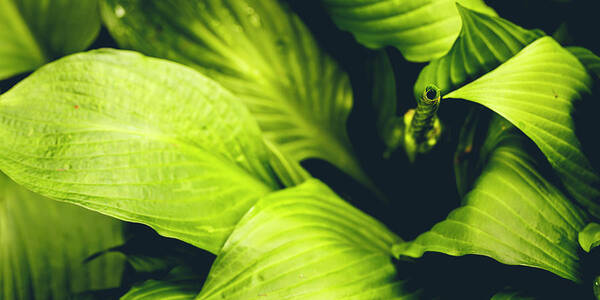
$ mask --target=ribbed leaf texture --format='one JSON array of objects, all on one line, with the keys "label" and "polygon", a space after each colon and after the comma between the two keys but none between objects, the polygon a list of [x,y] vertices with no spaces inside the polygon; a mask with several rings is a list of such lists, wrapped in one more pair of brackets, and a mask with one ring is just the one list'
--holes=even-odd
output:
[{"label": "ribbed leaf texture", "polygon": [[176,238],[212,252],[217,253],[239,219],[261,196],[278,187],[268,163],[268,153],[257,124],[241,102],[218,84],[185,66],[123,50],[98,50],[67,57],[45,66],[0,97],[0,168],[19,183],[48,197],[72,202],[117,218],[149,225],[163,235]]},{"label": "ribbed leaf texture", "polygon": [[459,34],[461,27],[461,20],[455,5],[459,3],[471,9],[491,15],[497,14],[481,0],[401,0],[323,0],[324,5],[329,11],[334,22],[343,30],[350,31],[360,43],[370,48],[378,48],[386,46],[393,46],[399,49],[407,60],[419,62],[429,61],[442,56],[448,52]]},{"label": "ribbed leaf texture", "polygon": [[597,79],[600,79],[600,58],[591,51],[585,48],[579,47],[567,47],[566,49],[570,51],[574,56],[578,58],[583,65],[587,68],[589,72],[596,76]]},{"label": "ribbed leaf texture", "polygon": [[470,10],[461,5],[456,4],[462,20],[462,29],[458,38],[448,53],[442,57],[431,61],[420,73],[414,88],[414,94],[416,99],[421,96],[427,85],[432,84],[440,88],[443,95],[492,70],[516,54],[523,48],[545,34],[537,30],[526,30],[504,19]]},{"label": "ribbed leaf texture", "polygon": [[585,224],[585,216],[569,200],[561,191],[544,177],[542,172],[544,160],[542,155],[528,139],[504,120],[496,117],[491,125],[489,135],[492,143],[496,145],[488,157],[486,165],[471,191],[463,198],[463,206],[451,212],[445,220],[437,224],[431,230],[419,235],[414,241],[396,244],[394,254],[420,258],[427,251],[440,252],[455,256],[471,254],[486,255],[504,264],[521,265],[545,269],[562,277],[575,281],[581,281],[580,261],[578,254],[577,235]]},{"label": "ribbed leaf texture", "polygon": [[574,102],[591,93],[592,79],[579,61],[550,37],[543,37],[530,44],[515,56],[497,68],[469,84],[444,96],[447,99],[453,98],[464,99],[484,105],[508,120],[521,130],[535,142],[545,155],[572,196],[595,215],[600,217],[600,179],[581,149],[581,145],[575,133],[575,125],[571,115]]},{"label": "ribbed leaf texture", "polygon": [[315,180],[311,180],[299,186],[271,194],[264,198],[244,216],[226,243],[222,252],[217,258],[197,299],[413,299],[418,292],[407,289],[402,281],[397,279],[396,270],[391,260],[390,247],[398,238],[381,224],[343,201],[323,184]]},{"label": "ribbed leaf texture", "polygon": [[281,165],[294,173],[301,173],[299,161],[309,158],[318,158],[326,160],[365,184],[372,185],[355,157],[346,132],[346,121],[352,105],[352,93],[348,77],[328,55],[321,51],[309,31],[299,18],[278,0],[220,0],[198,1],[177,0],[173,1],[102,0],[102,15],[108,28],[122,47],[133,49],[152,56],[169,59],[193,67],[220,83],[240,98],[250,109],[268,140],[279,149],[280,158],[288,157],[292,161]]}]

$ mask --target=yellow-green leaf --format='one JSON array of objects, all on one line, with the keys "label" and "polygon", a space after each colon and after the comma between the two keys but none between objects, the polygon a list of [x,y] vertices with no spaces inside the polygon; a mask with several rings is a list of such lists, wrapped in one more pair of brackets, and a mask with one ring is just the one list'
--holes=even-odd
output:
[{"label": "yellow-green leaf", "polygon": [[18,182],[35,191],[51,198],[72,202],[120,219],[149,225],[163,235],[176,238],[217,254],[239,219],[262,196],[277,188],[276,180],[268,164],[268,153],[257,124],[241,102],[218,84],[188,67],[128,51],[104,49],[70,56],[43,67],[0,97],[0,168]]},{"label": "yellow-green leaf", "polygon": [[407,60],[419,62],[429,61],[442,56],[448,52],[459,34],[461,27],[461,20],[455,4],[460,3],[466,7],[490,15],[497,14],[481,0],[359,0],[323,0],[324,5],[329,11],[334,22],[343,30],[350,31],[355,37],[357,41],[369,48],[378,48],[386,46],[393,46],[399,49]]},{"label": "yellow-green leaf", "polygon": [[582,151],[580,142],[575,133],[574,121],[571,115],[574,103],[591,92],[592,79],[579,61],[550,37],[543,37],[530,44],[516,55],[494,70],[474,81],[444,96],[448,99],[452,98],[469,100],[484,105],[508,120],[521,130],[534,141],[544,154],[572,196],[595,215],[600,217],[600,178]]},{"label": "yellow-green leaf", "polygon": [[240,222],[226,243],[222,252],[217,258],[197,299],[395,299],[414,299],[419,292],[408,288],[405,283],[397,278],[396,270],[391,259],[390,245],[400,239],[378,222],[343,201],[323,184],[315,180],[309,180],[301,185],[268,195],[256,204]]},{"label": "yellow-green leaf", "polygon": [[[232,92],[248,107],[258,122],[267,139],[278,148],[278,158],[292,160],[283,164],[293,169],[292,173],[301,174],[299,161],[309,158],[318,158],[328,161],[366,185],[372,184],[357,160],[346,132],[346,123],[353,101],[352,91],[348,77],[333,59],[321,50],[305,25],[288,7],[278,0],[212,0],[198,1],[176,0],[172,1],[152,0],[102,0],[102,17],[111,33],[122,47],[139,51],[148,55],[172,60],[195,68],[221,84]],[[292,174],[286,177],[298,177]]]}]

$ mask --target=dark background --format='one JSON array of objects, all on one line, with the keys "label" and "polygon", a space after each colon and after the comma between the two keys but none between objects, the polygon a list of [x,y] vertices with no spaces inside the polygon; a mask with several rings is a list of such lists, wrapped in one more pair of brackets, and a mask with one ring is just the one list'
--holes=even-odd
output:
[{"label": "dark background", "polygon": [[[390,201],[386,204],[380,201],[374,195],[352,179],[324,161],[309,160],[302,163],[314,176],[323,180],[347,200],[382,221],[403,238],[408,241],[445,218],[450,211],[460,205],[454,177],[453,156],[456,148],[457,134],[471,104],[459,102],[444,103],[438,112],[445,125],[444,138],[434,150],[415,164],[409,164],[404,153],[398,150],[388,159],[383,159],[384,145],[376,134],[375,123],[375,114],[371,105],[372,77],[367,71],[366,61],[376,53],[357,44],[351,34],[338,30],[318,1],[298,0],[287,0],[293,10],[297,12],[311,30],[322,47],[337,60],[350,77],[354,94],[354,107],[348,122],[348,132],[357,153],[365,169]],[[486,257],[469,255],[462,257],[452,257],[440,254],[426,254],[424,258],[417,261],[404,261],[398,263],[399,276],[409,278],[409,284],[415,287],[425,287],[427,297],[454,299],[488,299],[494,292],[510,286],[551,299],[592,299],[591,279],[600,272],[599,254],[596,250],[592,255],[585,256],[585,271],[588,276],[584,285],[577,285],[542,270],[500,264]],[[500,16],[527,29],[539,28],[551,35],[562,25],[566,30],[559,40],[564,45],[583,46],[600,55],[599,16],[593,0],[586,1],[516,0],[486,0],[487,4],[493,7]],[[396,49],[390,47],[385,49],[393,65],[397,83],[398,115],[415,106],[413,95],[413,85],[420,71],[426,64],[406,62]],[[174,240],[158,237],[143,226],[133,226],[132,231],[145,233],[136,242],[137,252],[164,247],[168,249],[185,247]],[[119,47],[103,27],[98,38],[91,48]],[[192,255],[197,271],[203,273],[202,265],[208,265],[213,258],[210,254]],[[25,74],[0,82],[0,92],[4,92],[29,74]],[[596,153],[595,136],[590,129],[584,141],[589,153]]]}]

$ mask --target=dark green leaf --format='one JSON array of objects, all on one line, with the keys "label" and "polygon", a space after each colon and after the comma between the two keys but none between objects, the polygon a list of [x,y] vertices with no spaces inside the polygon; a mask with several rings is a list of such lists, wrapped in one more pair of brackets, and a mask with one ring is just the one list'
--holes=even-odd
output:
[{"label": "dark green leaf", "polygon": [[403,140],[405,127],[404,124],[404,118],[397,115],[397,105],[396,82],[392,66],[388,56],[385,51],[381,50],[373,57],[369,63],[369,72],[373,74],[373,84],[372,101],[376,114],[376,127],[379,135],[387,147],[383,157],[388,157],[394,150],[398,148]]},{"label": "dark green leaf", "polygon": [[534,297],[526,296],[519,292],[511,289],[507,289],[506,291],[503,291],[496,294],[490,299],[493,300],[535,300],[536,298]]},{"label": "dark green leaf", "polygon": [[591,249],[597,247],[600,243],[600,224],[594,223],[589,223],[579,234],[579,242],[581,246],[586,252],[590,252]]},{"label": "dark green leaf", "polygon": [[4,79],[17,74],[35,69],[47,62],[61,56],[83,50],[89,46],[96,37],[100,29],[100,20],[97,0],[1,0],[0,5],[0,79]]},{"label": "dark green leaf", "polygon": [[567,47],[566,49],[570,51],[575,57],[577,57],[590,73],[594,74],[600,80],[600,58],[591,51],[585,48],[581,47]]},{"label": "dark green leaf", "polygon": [[124,295],[119,299],[124,300],[161,300],[165,299],[174,300],[189,300],[194,299],[199,292],[201,287],[202,279],[189,270],[184,267],[178,267],[172,271],[164,278],[160,280],[148,280],[134,286]]}]

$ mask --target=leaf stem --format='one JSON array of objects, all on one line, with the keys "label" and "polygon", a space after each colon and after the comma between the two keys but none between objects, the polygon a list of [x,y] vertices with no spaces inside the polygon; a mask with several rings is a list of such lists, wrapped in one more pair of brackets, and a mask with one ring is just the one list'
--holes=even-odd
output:
[{"label": "leaf stem", "polygon": [[412,163],[418,153],[425,153],[432,149],[438,141],[441,131],[441,125],[437,117],[437,112],[441,98],[441,90],[437,87],[433,85],[428,85],[425,89],[422,95],[417,101],[417,105],[416,109],[412,109],[407,112],[404,117],[406,126],[405,143],[407,154]]}]

